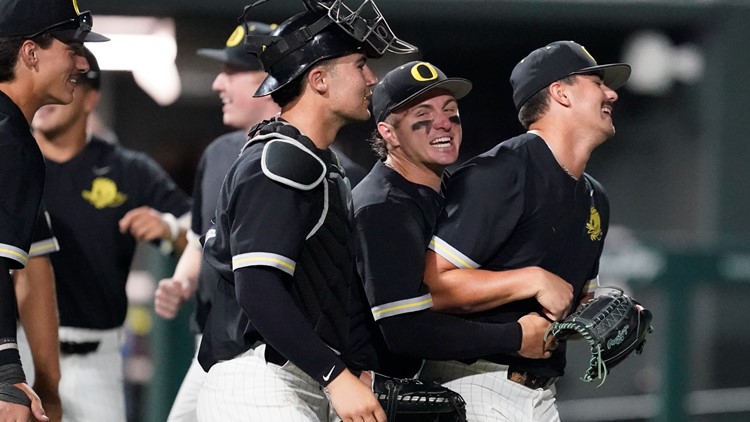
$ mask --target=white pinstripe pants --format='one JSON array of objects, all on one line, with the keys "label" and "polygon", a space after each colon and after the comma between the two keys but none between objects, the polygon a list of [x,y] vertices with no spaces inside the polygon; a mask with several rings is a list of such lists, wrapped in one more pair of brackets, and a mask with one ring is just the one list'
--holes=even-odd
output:
[{"label": "white pinstripe pants", "polygon": [[234,421],[268,421],[301,422],[339,421],[320,385],[289,361],[282,367],[264,361],[265,345],[261,345],[230,360],[215,364],[208,373],[198,396],[197,414],[199,422]]},{"label": "white pinstripe pants", "polygon": [[507,422],[560,422],[554,395],[556,391],[554,385],[547,389],[531,389],[507,379],[507,366],[481,360],[469,365],[455,361],[431,361],[427,360],[423,368],[419,378],[428,381],[436,379],[445,386],[461,394],[467,404],[467,421],[472,422],[502,421]]},{"label": "white pinstripe pants", "polygon": [[[126,418],[124,391],[123,361],[120,349],[123,343],[124,334],[122,328],[106,330],[94,330],[70,327],[60,327],[59,333],[61,341],[83,342],[88,341],[99,341],[100,345],[95,352],[79,355],[71,355],[61,354],[60,359],[61,380],[59,386],[59,393],[63,410],[63,422],[83,422],[94,421],[125,422]],[[32,375],[27,379],[29,384],[33,384],[33,364],[25,335],[19,333],[19,340],[25,372]]]}]

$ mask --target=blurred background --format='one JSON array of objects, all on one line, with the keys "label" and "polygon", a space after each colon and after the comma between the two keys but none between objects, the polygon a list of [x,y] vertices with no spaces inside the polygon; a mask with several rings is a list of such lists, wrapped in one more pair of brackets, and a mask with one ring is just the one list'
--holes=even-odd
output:
[{"label": "blurred background", "polygon": [[[655,333],[649,337],[644,353],[616,367],[601,387],[579,381],[589,359],[583,343],[570,347],[567,375],[558,385],[559,410],[564,421],[750,421],[750,363],[742,357],[750,342],[746,310],[750,304],[750,199],[748,177],[750,118],[750,57],[745,46],[750,37],[750,0],[377,0],[395,34],[421,48],[421,57],[439,66],[447,75],[467,77],[475,84],[472,93],[460,102],[464,133],[461,161],[488,149],[496,143],[522,132],[515,115],[508,78],[514,65],[530,51],[555,40],[570,39],[583,44],[599,63],[628,62],[634,67],[630,82],[620,90],[614,113],[617,135],[596,150],[586,170],[606,186],[611,200],[612,222],[601,267],[602,285],[620,285],[654,312]],[[221,65],[195,55],[196,48],[222,48],[245,4],[237,0],[128,0],[79,0],[80,7],[94,12],[94,29],[111,37],[114,42],[92,46],[105,72],[98,115],[113,139],[131,148],[149,152],[189,194],[197,161],[208,142],[231,129],[222,125],[221,104],[210,86]],[[141,250],[128,287],[131,299],[126,346],[129,414],[130,421],[164,421],[194,350],[193,337],[188,331],[188,308],[173,322],[154,317],[152,296],[156,281],[170,274],[174,265],[147,247]],[[373,128],[371,122],[346,129],[337,141],[338,148],[368,169],[375,160],[364,140]],[[276,24],[304,9],[300,0],[272,0],[252,10],[251,19]],[[370,63],[380,76],[403,58],[388,57]],[[344,3],[356,6],[362,1],[348,0]]]}]

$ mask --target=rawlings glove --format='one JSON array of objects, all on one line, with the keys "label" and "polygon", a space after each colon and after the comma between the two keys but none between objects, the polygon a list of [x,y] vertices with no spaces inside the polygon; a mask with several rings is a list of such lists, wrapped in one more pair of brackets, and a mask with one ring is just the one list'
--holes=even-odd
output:
[{"label": "rawlings glove", "polygon": [[588,368],[582,378],[586,383],[601,378],[599,386],[603,384],[609,371],[632,353],[640,354],[644,347],[646,334],[651,333],[654,328],[650,325],[653,314],[627,295],[620,288],[612,288],[616,291],[598,296],[592,299],[562,321],[554,322],[546,333],[545,342],[554,343],[564,341],[573,334],[580,334],[591,345],[591,356]]},{"label": "rawlings glove", "polygon": [[375,373],[373,373],[373,390],[386,413],[388,422],[466,422],[465,402],[459,394],[435,382],[425,383],[416,379],[408,379],[394,378]]}]

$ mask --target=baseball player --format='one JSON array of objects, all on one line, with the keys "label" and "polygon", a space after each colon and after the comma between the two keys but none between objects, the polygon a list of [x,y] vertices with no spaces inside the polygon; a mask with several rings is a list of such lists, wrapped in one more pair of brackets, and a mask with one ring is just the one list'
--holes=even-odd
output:
[{"label": "baseball player", "polygon": [[60,389],[65,421],[95,420],[124,421],[125,415],[122,362],[120,350],[127,307],[125,285],[137,242],[172,243],[179,250],[185,244],[184,232],[178,221],[189,218],[189,205],[186,197],[159,166],[144,154],[107,143],[86,133],[87,118],[99,100],[100,70],[94,56],[86,49],[84,55],[91,68],[79,82],[74,100],[70,105],[42,107],[35,115],[32,125],[39,146],[46,160],[47,172],[44,197],[61,250],[51,255],[57,287],[60,327],[61,374]]},{"label": "baseball player", "polygon": [[[72,102],[77,75],[89,68],[80,51],[83,41],[103,41],[108,38],[92,32],[91,12],[80,13],[77,3],[64,0],[5,0],[0,5],[0,148],[0,178],[4,191],[0,198],[0,293],[0,422],[35,419],[47,420],[39,398],[26,383],[18,351],[16,336],[17,303],[9,270],[23,268],[27,263],[35,222],[39,216],[44,180],[44,162],[29,130],[29,123],[37,109],[45,104]],[[38,307],[51,307],[53,303],[39,302]]]},{"label": "baseball player", "polygon": [[[338,4],[334,6],[311,1],[306,3],[308,10],[286,20],[269,36],[250,36],[247,43],[269,73],[255,95],[270,96],[281,108],[280,116],[253,127],[249,141],[227,175],[218,198],[215,232],[207,233],[203,259],[221,276],[199,351],[199,361],[208,372],[198,398],[198,420],[328,420],[336,417],[345,420],[385,421],[385,416],[367,380],[359,380],[360,371],[378,367],[366,320],[367,305],[355,276],[349,187],[334,155],[328,149],[340,128],[352,122],[368,120],[371,89],[377,80],[367,64],[367,55],[378,56],[399,47],[412,52],[414,48],[395,37],[382,19],[381,31],[372,31],[367,20]],[[326,7],[342,8],[328,13]]]},{"label": "baseball player", "polygon": [[[427,260],[425,279],[434,297],[440,294],[442,305],[477,312],[464,316],[471,321],[499,323],[514,321],[530,312],[544,313],[552,319],[562,318],[590,295],[598,284],[599,261],[609,222],[609,203],[603,187],[584,171],[591,152],[615,133],[612,117],[613,106],[618,97],[615,91],[629,78],[630,68],[627,64],[598,65],[584,47],[572,41],[558,41],[533,51],[514,67],[510,80],[519,119],[528,132],[504,142],[465,163],[448,181],[445,214],[439,221]],[[459,392],[467,400],[467,416],[472,420],[559,421],[554,399],[556,379],[564,373],[566,348],[562,345],[547,359],[533,359],[507,354],[487,356],[474,362],[427,361],[422,376],[442,378],[446,386]],[[513,283],[498,283],[498,275],[502,271],[537,265],[568,282],[540,289],[532,281],[521,280]]]},{"label": "baseball player", "polygon": [[[240,25],[232,32],[223,49],[201,49],[196,53],[222,63],[224,68],[216,77],[212,86],[222,100],[223,122],[239,130],[221,136],[212,142],[203,153],[198,166],[194,185],[191,230],[189,234],[189,244],[181,256],[172,278],[161,280],[155,294],[155,310],[158,315],[170,319],[175,317],[183,303],[195,293],[197,304],[193,325],[198,335],[198,344],[210,309],[217,281],[215,277],[206,277],[212,273],[201,272],[202,248],[199,239],[211,226],[211,220],[214,216],[219,192],[224,177],[247,141],[247,134],[252,126],[279,113],[279,106],[269,97],[252,97],[267,75],[256,57],[246,52],[243,43],[246,34],[244,26]],[[196,411],[197,395],[205,375],[197,360],[196,353],[173,404],[167,421],[197,421]],[[248,25],[248,31],[252,34],[268,35],[273,28],[265,23],[253,22]]]},{"label": "baseball player", "polygon": [[[422,358],[437,359],[468,359],[502,353],[519,353],[530,358],[545,357],[541,339],[551,323],[535,313],[521,318],[520,323],[497,324],[469,321],[457,316],[433,311],[431,293],[423,281],[425,255],[438,217],[444,207],[441,186],[444,168],[457,160],[462,138],[462,128],[457,101],[470,92],[471,82],[461,78],[449,78],[438,68],[427,62],[416,61],[405,64],[389,72],[376,86],[373,92],[373,111],[377,124],[371,143],[380,159],[362,183],[352,191],[358,244],[357,266],[370,302],[372,315],[382,331],[388,348],[397,355],[380,369],[385,374],[412,378],[422,366]],[[504,337],[514,341],[498,341]]]}]

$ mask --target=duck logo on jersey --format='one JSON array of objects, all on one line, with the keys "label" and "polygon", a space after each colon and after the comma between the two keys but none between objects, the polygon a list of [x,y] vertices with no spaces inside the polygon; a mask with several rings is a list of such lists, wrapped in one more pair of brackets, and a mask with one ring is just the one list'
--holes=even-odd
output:
[{"label": "duck logo on jersey", "polygon": [[586,229],[589,236],[592,241],[597,241],[602,239],[601,219],[597,209],[594,207],[590,207],[590,217],[588,222],[586,225]]},{"label": "duck logo on jersey", "polygon": [[119,192],[118,191],[116,183],[111,179],[103,177],[98,177],[93,180],[91,190],[84,190],[81,196],[98,209],[109,207],[117,207],[124,203],[128,196]]}]

